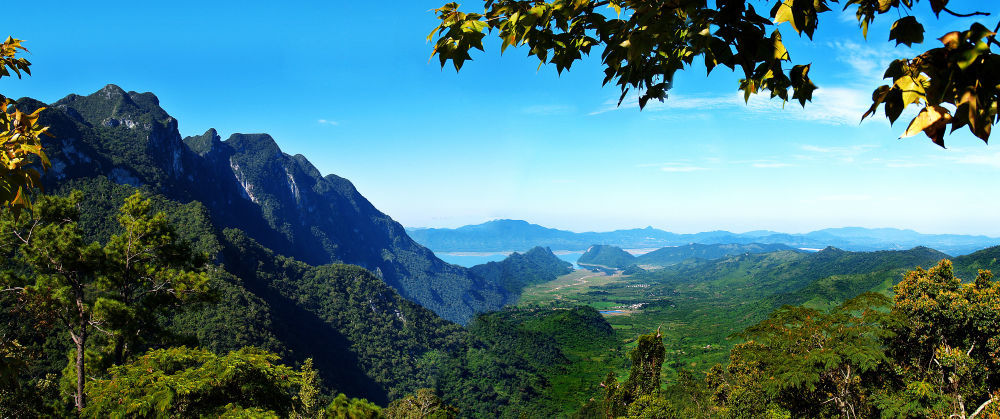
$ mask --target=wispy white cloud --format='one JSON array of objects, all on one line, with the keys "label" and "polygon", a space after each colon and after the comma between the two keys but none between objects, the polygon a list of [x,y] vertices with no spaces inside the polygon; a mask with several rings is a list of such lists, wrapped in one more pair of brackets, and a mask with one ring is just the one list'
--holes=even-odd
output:
[{"label": "wispy white cloud", "polygon": [[743,166],[764,169],[791,167],[797,166],[795,164],[785,161],[785,158],[771,156],[766,158],[747,160],[732,160],[727,162],[728,165],[735,166]]},{"label": "wispy white cloud", "polygon": [[707,157],[697,162],[693,162],[689,160],[685,159],[664,163],[649,163],[637,164],[636,167],[643,168],[654,168],[664,172],[690,172],[706,170],[711,170],[715,168],[750,167],[764,169],[791,167],[797,166],[795,164],[781,161],[777,158],[772,158],[748,160],[729,160],[716,157]]},{"label": "wispy white cloud", "polygon": [[700,171],[710,169],[707,167],[694,164],[687,160],[680,160],[675,162],[655,163],[647,163],[637,164],[636,167],[643,168],[655,168],[660,171],[678,173]]},{"label": "wispy white cloud", "polygon": [[766,117],[773,119],[784,119],[815,122],[832,125],[858,125],[861,121],[861,117],[871,104],[871,90],[854,88],[829,86],[821,87],[814,92],[813,99],[803,108],[796,101],[785,103],[778,99],[769,100],[766,96],[758,95],[751,97],[747,106],[755,118]]},{"label": "wispy white cloud", "polygon": [[834,160],[843,163],[854,163],[858,162],[859,157],[881,146],[874,144],[859,144],[847,146],[820,146],[809,144],[804,145],[800,145],[800,149],[807,152],[812,153],[812,155],[806,155],[802,156],[801,160]]},{"label": "wispy white cloud", "polygon": [[576,108],[573,106],[567,105],[550,104],[546,105],[534,105],[521,108],[521,113],[525,114],[541,116],[545,116],[569,114],[574,112]]},{"label": "wispy white cloud", "polygon": [[799,146],[802,150],[819,153],[842,155],[857,155],[879,147],[879,145],[871,144],[866,144],[846,146],[825,147],[808,144]]},{"label": "wispy white cloud", "polygon": [[[895,59],[914,55],[914,50],[904,46],[895,47],[884,43],[863,44],[848,40],[839,40],[824,44],[846,68],[839,73],[845,76],[838,81],[829,80],[822,83],[814,93],[812,101],[803,108],[796,101],[784,102],[779,99],[770,99],[767,93],[753,95],[746,103],[740,91],[711,95],[693,95],[669,94],[664,102],[650,101],[643,111],[653,119],[673,120],[691,118],[695,116],[716,115],[726,111],[726,118],[789,120],[822,123],[822,124],[855,126],[863,122],[861,117],[871,105],[872,90],[881,82],[884,69]],[[617,95],[606,101],[589,114],[596,115],[618,110],[631,111],[638,107],[636,94],[627,95],[619,108]],[[905,122],[917,113],[911,106],[900,119]],[[864,121],[888,124],[887,120],[877,115]],[[853,13],[843,13],[850,21]]]},{"label": "wispy white cloud", "polygon": [[[831,86],[818,88],[814,95],[814,99],[803,108],[796,102],[783,102],[779,99],[769,99],[766,94],[753,95],[746,103],[741,92],[710,96],[693,96],[671,95],[663,102],[649,102],[643,111],[651,114],[650,119],[687,119],[725,112],[730,112],[743,119],[756,119],[760,118],[809,121],[833,125],[856,125],[861,121],[861,117],[870,105],[871,90],[865,89]],[[637,107],[637,96],[629,95],[618,108],[616,98],[607,101],[588,115],[597,115],[618,110],[634,112]]]},{"label": "wispy white cloud", "polygon": [[664,172],[692,172],[696,171],[709,170],[706,167],[694,166],[679,164],[677,165],[667,165],[660,167],[659,171],[660,170]]},{"label": "wispy white cloud", "polygon": [[871,200],[873,196],[866,194],[837,194],[833,195],[826,195],[815,198],[820,201],[841,201],[839,202],[848,201],[864,201]]},{"label": "wispy white cloud", "polygon": [[901,160],[893,160],[885,163],[885,167],[890,168],[907,168],[926,167],[931,165],[927,163],[909,161]]},{"label": "wispy white cloud", "polygon": [[[643,112],[654,112],[668,110],[693,110],[710,111],[723,108],[732,108],[743,103],[738,95],[696,96],[687,96],[670,94],[663,102],[655,101],[648,102]],[[589,113],[590,116],[618,110],[633,110],[638,108],[638,94],[629,94],[618,107],[618,98],[610,99],[602,103],[600,108]]]},{"label": "wispy white cloud", "polygon": [[338,121],[323,119],[319,119],[316,121],[320,124],[328,125],[337,126],[340,124]]},{"label": "wispy white cloud", "polygon": [[635,165],[635,167],[641,168],[658,167],[676,165],[690,165],[691,160],[687,159],[680,159],[670,162],[664,162],[644,163],[640,163]]},{"label": "wispy white cloud", "polygon": [[965,153],[963,150],[962,154],[955,156],[947,156],[946,159],[959,164],[983,166],[1000,169],[1000,152],[988,153],[970,151]]},{"label": "wispy white cloud", "polygon": [[555,184],[570,184],[575,183],[574,179],[563,178],[559,178],[557,179],[552,179],[551,178],[550,183]]},{"label": "wispy white cloud", "polygon": [[857,24],[858,20],[855,13],[856,9],[850,9],[847,11],[840,11],[835,9],[834,12],[838,14],[836,14],[838,20],[845,23],[853,23]]},{"label": "wispy white cloud", "polygon": [[679,113],[670,113],[662,112],[660,113],[656,113],[650,114],[649,119],[659,121],[683,121],[687,122],[698,121],[707,121],[711,119],[711,113],[695,113],[691,112]]},{"label": "wispy white cloud", "polygon": [[789,163],[771,162],[759,162],[757,163],[752,163],[751,166],[755,168],[781,168],[795,166]]},{"label": "wispy white cloud", "polygon": [[892,47],[891,44],[879,43],[877,47],[867,44],[861,44],[849,41],[836,41],[828,43],[828,46],[838,53],[837,60],[845,63],[854,69],[859,74],[865,78],[873,81],[881,80],[884,72],[892,60],[913,55],[912,50],[904,46]]}]

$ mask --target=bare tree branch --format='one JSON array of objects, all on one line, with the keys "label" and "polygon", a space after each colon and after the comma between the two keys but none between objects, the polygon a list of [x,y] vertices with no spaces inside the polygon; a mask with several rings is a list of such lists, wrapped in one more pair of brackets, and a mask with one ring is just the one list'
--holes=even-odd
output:
[{"label": "bare tree branch", "polygon": [[990,16],[990,13],[977,11],[966,14],[958,13],[951,10],[946,7],[945,6],[942,10],[956,17],[970,17],[979,15],[980,16]]},{"label": "bare tree branch", "polygon": [[994,399],[991,395],[991,398],[978,407],[977,410],[972,413],[968,418],[969,419],[973,419],[980,413],[992,402],[993,402]]}]

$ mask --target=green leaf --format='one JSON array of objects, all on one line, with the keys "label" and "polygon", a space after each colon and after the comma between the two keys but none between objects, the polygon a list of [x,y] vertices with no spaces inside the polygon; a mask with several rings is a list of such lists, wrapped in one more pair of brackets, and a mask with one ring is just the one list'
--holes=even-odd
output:
[{"label": "green leaf", "polygon": [[944,143],[943,136],[945,132],[945,128],[952,118],[947,109],[939,106],[927,106],[915,117],[900,138],[910,137],[919,133],[923,132],[936,144],[944,148]]},{"label": "green leaf", "polygon": [[799,100],[800,105],[804,107],[806,101],[811,101],[813,91],[816,90],[816,86],[811,81],[808,76],[811,64],[806,65],[797,65],[793,67],[790,73],[790,77],[793,90],[793,99]]},{"label": "green leaf", "polygon": [[988,54],[990,51],[989,44],[984,41],[979,41],[973,47],[963,51],[958,54],[958,59],[957,64],[961,70],[965,70],[975,62],[981,55]]},{"label": "green leaf", "polygon": [[773,54],[773,58],[777,60],[787,61],[790,60],[790,56],[781,39],[780,31],[776,30],[772,32],[771,40],[774,49]]},{"label": "green leaf", "polygon": [[874,114],[877,110],[878,106],[883,103],[891,89],[891,87],[887,85],[883,85],[878,88],[873,92],[872,97],[873,104],[871,106],[865,113],[862,117],[862,121],[869,116]]},{"label": "green leaf", "polygon": [[775,25],[779,25],[784,22],[789,22],[790,24],[797,33],[801,33],[800,28],[796,27],[795,19],[795,15],[792,9],[792,0],[786,0],[775,5],[772,11]]},{"label": "green leaf", "polygon": [[903,59],[898,59],[893,61],[892,61],[884,73],[883,79],[893,79],[894,81],[904,75],[904,68],[907,64],[907,60]]},{"label": "green leaf", "polygon": [[894,22],[890,30],[889,41],[896,40],[896,45],[903,44],[910,46],[915,43],[922,43],[924,39],[924,30],[923,25],[918,22],[914,16],[906,16]]},{"label": "green leaf", "polygon": [[618,0],[613,0],[609,2],[609,8],[613,8],[616,12],[616,16],[620,16],[622,7],[621,9],[620,1]]},{"label": "green leaf", "polygon": [[889,90],[884,100],[886,117],[890,120],[890,124],[893,124],[901,114],[904,108],[901,89],[894,88]]},{"label": "green leaf", "polygon": [[925,76],[921,75],[918,79],[908,76],[901,77],[895,82],[894,87],[900,91],[903,108],[913,103],[917,103],[922,100],[926,100],[926,92],[924,86]]}]

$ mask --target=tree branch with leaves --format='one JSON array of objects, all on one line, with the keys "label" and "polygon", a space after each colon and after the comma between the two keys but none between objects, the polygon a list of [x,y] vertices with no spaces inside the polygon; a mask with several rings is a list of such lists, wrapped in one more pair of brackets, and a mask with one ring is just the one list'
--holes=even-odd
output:
[{"label": "tree branch with leaves", "polygon": [[[747,101],[751,95],[766,93],[783,101],[796,100],[804,107],[817,88],[808,75],[812,64],[795,64],[781,39],[785,22],[794,32],[812,39],[821,15],[832,11],[831,6],[842,0],[765,0],[763,14],[745,0],[484,0],[482,12],[465,13],[453,2],[434,10],[440,22],[427,38],[434,43],[432,57],[437,56],[443,68],[450,60],[457,72],[470,59],[472,49],[484,50],[483,39],[488,34],[496,34],[502,42],[501,53],[511,46],[524,46],[542,64],[554,64],[560,74],[597,47],[602,47],[603,84],[613,83],[620,88],[619,106],[633,92],[641,110],[652,99],[663,101],[672,85],[675,73],[701,61],[709,73],[721,65],[742,75],[737,86]],[[872,108],[860,118],[870,117],[884,104],[886,117],[893,123],[910,104],[921,109],[903,134],[904,138],[922,132],[938,145],[944,146],[943,134],[967,126],[972,133],[987,142],[991,127],[998,122],[997,109],[1000,92],[1000,60],[994,50],[997,29],[989,30],[980,22],[965,30],[942,33],[942,45],[911,59],[894,61],[884,76],[893,82],[874,91]],[[924,42],[924,26],[910,13],[920,0],[843,0],[843,11],[853,8],[863,36],[877,16],[894,11],[906,15],[893,22],[888,40],[909,46]],[[956,16],[990,16],[984,12],[957,13],[948,8],[949,0],[926,0],[936,17],[942,12]]]},{"label": "tree branch with leaves", "polygon": [[111,364],[125,362],[133,343],[147,341],[154,326],[156,309],[178,303],[191,294],[205,291],[209,277],[205,272],[206,258],[194,254],[186,244],[180,241],[163,213],[150,214],[150,201],[137,193],[125,201],[118,214],[123,233],[114,235],[104,247],[96,242],[87,243],[85,233],[79,224],[82,193],[75,191],[67,197],[43,196],[31,211],[29,217],[16,217],[8,212],[0,214],[0,250],[14,257],[21,269],[0,275],[0,290],[21,293],[30,303],[23,308],[60,323],[66,328],[74,348],[74,358],[70,365],[75,374],[74,406],[81,412],[87,404],[85,393],[88,351],[94,349],[93,334],[110,343]]},{"label": "tree branch with leaves", "polygon": [[[41,135],[46,134],[47,128],[38,124],[39,113],[45,108],[40,108],[29,114],[22,113],[13,106],[14,102],[0,94],[0,204],[13,210],[16,214],[22,209],[31,209],[31,204],[28,195],[33,188],[41,186],[39,180],[40,174],[34,167],[36,157],[44,170],[51,166],[40,142]],[[30,75],[30,62],[22,57],[17,57],[18,52],[28,52],[21,44],[22,40],[9,37],[0,45],[0,78],[10,77],[12,71],[19,79],[23,74]]]}]

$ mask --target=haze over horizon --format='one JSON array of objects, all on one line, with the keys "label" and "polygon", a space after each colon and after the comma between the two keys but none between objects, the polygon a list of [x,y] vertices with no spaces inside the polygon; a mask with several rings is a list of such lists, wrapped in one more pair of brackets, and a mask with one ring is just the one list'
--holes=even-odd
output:
[{"label": "haze over horizon", "polygon": [[[885,42],[892,19],[878,19],[864,40],[851,13],[824,20],[812,42],[789,35],[785,41],[795,61],[813,62],[811,74],[819,89],[805,109],[755,96],[746,106],[737,92],[737,75],[719,69],[707,78],[699,64],[678,75],[668,100],[639,112],[630,98],[616,109],[617,88],[602,88],[599,52],[560,76],[550,67],[537,68],[522,47],[499,56],[499,45],[493,41],[458,73],[427,60],[432,48],[424,39],[437,20],[429,11],[442,3],[423,0],[379,9],[362,19],[336,3],[313,3],[308,12],[275,4],[218,4],[183,2],[167,7],[118,2],[98,8],[84,2],[47,10],[45,26],[25,19],[10,21],[5,34],[24,39],[32,65],[32,77],[0,81],[1,90],[13,97],[29,96],[51,103],[70,93],[89,94],[112,82],[127,90],[155,92],[164,108],[179,120],[182,135],[197,135],[214,126],[224,138],[235,132],[268,132],[288,154],[303,153],[322,173],[347,177],[378,208],[406,226],[451,228],[497,218],[523,219],[543,226],[574,231],[605,231],[651,226],[673,232],[772,230],[793,233],[848,226],[902,228],[920,232],[1000,236],[1000,195],[992,193],[1000,168],[1000,152],[963,131],[946,137],[947,151],[920,137],[897,140],[909,119],[905,116],[892,128],[881,118],[857,124],[888,61],[914,52]],[[965,0],[948,3],[955,8],[1000,12],[1000,5]],[[942,16],[940,27],[959,27],[958,18]],[[942,34],[927,32],[927,46]]]},{"label": "haze over horizon", "polygon": [[629,230],[651,228],[673,233],[682,234],[691,234],[715,231],[726,231],[736,234],[742,234],[754,232],[765,231],[776,233],[797,234],[804,234],[817,231],[831,229],[847,229],[852,228],[875,229],[886,229],[907,230],[922,234],[942,234],[979,235],[991,237],[998,237],[986,234],[976,233],[932,232],[921,231],[910,228],[891,227],[881,226],[866,226],[848,225],[824,227],[806,230],[794,231],[763,229],[735,230],[720,228],[686,231],[674,230],[653,225],[620,227],[601,230],[576,230],[569,228],[561,228],[537,223],[530,220],[524,220],[505,218],[494,218],[481,222],[452,226],[417,226],[403,225],[407,229],[455,229],[463,227],[474,226],[499,221],[521,221],[547,228],[568,231],[575,233],[599,233],[616,231],[621,230]]}]

